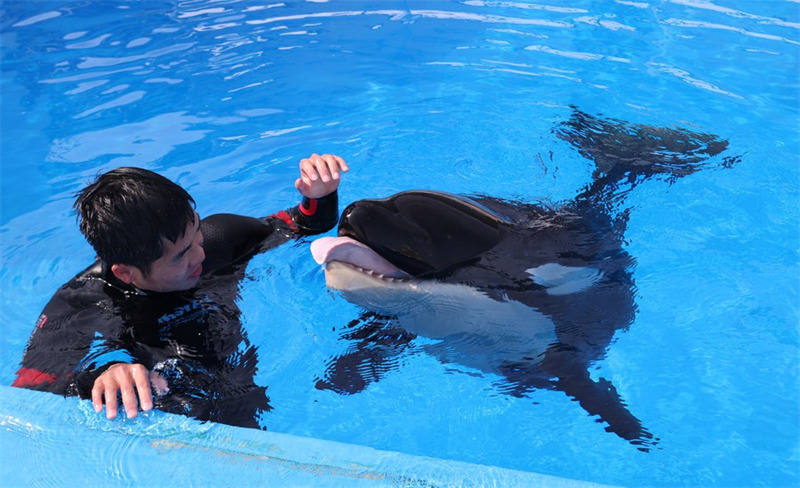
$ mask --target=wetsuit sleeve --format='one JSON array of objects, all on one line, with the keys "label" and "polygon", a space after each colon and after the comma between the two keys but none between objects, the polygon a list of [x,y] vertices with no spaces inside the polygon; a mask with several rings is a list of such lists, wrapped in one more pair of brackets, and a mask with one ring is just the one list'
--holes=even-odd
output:
[{"label": "wetsuit sleeve", "polygon": [[59,290],[45,307],[37,322],[24,354],[21,367],[12,386],[51,392],[64,395],[75,394],[85,398],[89,396],[95,379],[111,365],[122,362],[127,363],[137,362],[125,345],[125,329],[121,318],[114,312],[107,298],[97,295],[94,284],[73,280]]},{"label": "wetsuit sleeve", "polygon": [[67,365],[76,363],[81,357],[81,353],[73,353],[69,349],[59,352],[59,345],[62,341],[71,342],[77,342],[77,337],[67,333],[59,332],[67,318],[53,312],[54,302],[58,302],[57,294],[48,304],[39,317],[27,345],[20,368],[17,372],[17,376],[12,385],[13,386],[64,394],[70,378],[71,369]]},{"label": "wetsuit sleeve", "polygon": [[339,217],[338,208],[338,192],[335,191],[330,194],[318,199],[312,199],[304,196],[299,205],[286,211],[282,211],[271,216],[284,222],[291,230],[295,235],[312,235],[325,232],[333,228],[338,222]]},{"label": "wetsuit sleeve", "polygon": [[206,259],[203,264],[205,272],[211,272],[250,258],[256,253],[266,251],[298,236],[316,234],[328,231],[338,223],[338,193],[334,192],[319,199],[312,199],[304,197],[298,206],[261,219],[231,214],[214,214],[201,221]]},{"label": "wetsuit sleeve", "polygon": [[275,226],[268,220],[230,214],[214,214],[202,220],[201,225],[204,241],[203,247],[206,255],[203,265],[205,272],[214,271],[248,258],[261,250],[264,242],[275,237]]}]

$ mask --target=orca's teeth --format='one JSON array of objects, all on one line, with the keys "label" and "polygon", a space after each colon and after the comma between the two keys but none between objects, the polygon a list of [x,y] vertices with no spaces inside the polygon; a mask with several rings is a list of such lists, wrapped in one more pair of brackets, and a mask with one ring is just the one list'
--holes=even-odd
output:
[{"label": "orca's teeth", "polygon": [[404,283],[410,280],[406,278],[386,276],[385,274],[379,273],[373,270],[360,267],[356,265],[349,263],[343,263],[348,266],[362,273],[377,279],[388,282],[393,283]]}]

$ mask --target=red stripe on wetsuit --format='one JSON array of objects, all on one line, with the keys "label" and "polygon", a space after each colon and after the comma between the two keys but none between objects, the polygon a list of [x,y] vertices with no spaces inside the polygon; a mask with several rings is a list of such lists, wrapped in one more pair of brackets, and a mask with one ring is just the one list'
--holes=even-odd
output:
[{"label": "red stripe on wetsuit", "polygon": [[270,216],[280,219],[286,223],[294,232],[298,232],[297,226],[289,213],[285,211],[281,211],[277,213]]},{"label": "red stripe on wetsuit", "polygon": [[22,367],[17,372],[18,377],[12,384],[13,387],[24,387],[37,386],[43,384],[51,384],[55,382],[57,378],[56,376],[38,370]]},{"label": "red stripe on wetsuit", "polygon": [[[306,197],[304,197],[298,207],[299,211],[304,215],[310,217],[316,214],[318,208],[318,204],[317,200]],[[283,220],[294,232],[298,232],[298,228],[296,223],[290,214],[286,211],[281,211],[271,216]]]},{"label": "red stripe on wetsuit", "polygon": [[[318,203],[316,199],[312,199],[304,197],[299,207],[300,212],[309,217],[313,216],[317,212]],[[304,205],[308,202],[308,208]]]}]

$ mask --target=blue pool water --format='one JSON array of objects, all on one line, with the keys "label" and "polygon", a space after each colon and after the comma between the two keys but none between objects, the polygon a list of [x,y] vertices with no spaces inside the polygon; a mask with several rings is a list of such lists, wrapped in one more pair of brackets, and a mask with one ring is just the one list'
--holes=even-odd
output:
[{"label": "blue pool water", "polygon": [[[264,480],[264,452],[313,452],[314,460],[275,456],[296,467],[271,480],[282,485],[323,484],[353,470],[349,455],[368,466],[348,481],[391,485],[464,484],[476,465],[493,467],[472,479],[475,485],[510,486],[509,476],[540,473],[542,485],[566,479],[621,486],[797,486],[800,481],[800,102],[800,3],[794,0],[712,2],[703,0],[571,2],[333,0],[270,2],[197,0],[92,2],[4,0],[0,5],[1,156],[0,163],[0,443],[0,482],[40,486],[86,485],[80,455],[70,457],[69,446],[78,446],[101,467],[88,473],[105,486],[157,485],[177,462],[197,468],[179,479],[164,477],[163,485],[257,485]],[[325,290],[323,271],[311,259],[306,238],[253,259],[239,301],[249,339],[260,349],[259,384],[267,385],[273,409],[265,420],[268,434],[207,425],[154,412],[134,421],[106,422],[77,400],[9,388],[36,317],[55,289],[92,261],[93,253],[78,232],[71,206],[73,194],[98,172],[126,164],[157,170],[190,190],[202,216],[220,211],[262,216],[295,204],[297,161],[314,151],[343,155],[352,168],[339,191],[342,204],[414,188],[489,195],[526,202],[569,200],[589,181],[592,165],[551,131],[570,116],[572,107],[636,124],[681,127],[729,140],[727,155],[741,158],[732,168],[703,171],[675,182],[647,181],[630,193],[626,249],[635,259],[637,315],[629,330],[619,333],[591,374],[612,380],[629,407],[661,442],[647,454],[611,434],[560,391],[535,391],[520,399],[504,394],[495,377],[426,355],[424,337],[412,343],[381,381],[347,397],[313,387],[331,361],[349,348],[341,331],[360,309]],[[462,479],[421,475],[415,460],[432,458],[463,473]],[[41,461],[60,448],[64,468],[42,470]],[[326,457],[339,459],[327,471],[303,467]],[[369,451],[398,453],[391,463]]]}]

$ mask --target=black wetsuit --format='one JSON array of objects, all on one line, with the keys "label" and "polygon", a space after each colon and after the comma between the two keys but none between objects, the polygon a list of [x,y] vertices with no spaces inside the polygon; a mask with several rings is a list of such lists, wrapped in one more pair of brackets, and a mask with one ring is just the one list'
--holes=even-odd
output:
[{"label": "black wetsuit", "polygon": [[41,313],[27,347],[13,386],[90,398],[95,379],[112,365],[118,363],[141,364],[166,378],[170,392],[154,396],[155,409],[233,425],[259,428],[258,416],[270,409],[265,387],[256,385],[253,380],[258,367],[257,350],[248,340],[239,320],[240,312],[236,303],[238,286],[248,261],[254,255],[274,247],[296,236],[326,232],[338,222],[338,199],[335,193],[317,200],[304,199],[300,206],[262,219],[226,214],[211,215],[201,221],[206,259],[203,263],[203,274],[197,286],[191,290],[165,293],[147,292],[123,283],[112,274],[107,263],[98,260],[59,289]]}]

